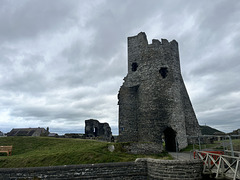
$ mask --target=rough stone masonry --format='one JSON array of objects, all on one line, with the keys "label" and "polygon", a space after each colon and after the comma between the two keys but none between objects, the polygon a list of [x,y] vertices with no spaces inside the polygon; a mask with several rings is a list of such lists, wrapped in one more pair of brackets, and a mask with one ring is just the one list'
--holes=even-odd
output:
[{"label": "rough stone masonry", "polygon": [[[188,145],[187,139],[187,135],[194,136],[201,134],[199,125],[182,78],[180,67],[178,44],[175,40],[169,42],[165,39],[159,40],[153,39],[152,44],[148,44],[146,33],[142,32],[136,36],[128,37],[128,73],[124,80],[124,82],[120,89],[118,96],[119,102],[119,142],[135,142],[135,146],[136,148],[145,146],[144,151],[147,153],[161,152],[163,149],[162,142],[165,141],[165,148],[169,151],[176,151],[176,148],[181,149]],[[136,144],[142,144],[137,146]]]}]

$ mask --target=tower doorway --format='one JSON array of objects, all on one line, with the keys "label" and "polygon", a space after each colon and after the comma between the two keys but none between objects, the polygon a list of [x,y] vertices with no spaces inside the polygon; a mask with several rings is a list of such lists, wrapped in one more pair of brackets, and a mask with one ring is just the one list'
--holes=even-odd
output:
[{"label": "tower doorway", "polygon": [[176,152],[176,133],[172,128],[168,127],[164,130],[165,149],[166,151],[175,152]]}]

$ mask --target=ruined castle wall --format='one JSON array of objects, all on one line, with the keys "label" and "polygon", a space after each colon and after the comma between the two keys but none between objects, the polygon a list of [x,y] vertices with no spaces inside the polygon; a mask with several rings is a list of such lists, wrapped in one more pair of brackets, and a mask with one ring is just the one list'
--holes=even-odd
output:
[{"label": "ruined castle wall", "polygon": [[85,136],[88,137],[98,137],[100,139],[108,141],[111,141],[112,135],[111,129],[108,123],[101,123],[97,120],[91,119],[87,120],[85,120]]},{"label": "ruined castle wall", "polygon": [[153,142],[158,144],[162,144],[162,136],[167,128],[171,128],[176,134],[176,138],[180,149],[184,148],[187,144],[187,139],[186,135],[198,131],[197,127],[199,126],[186,90],[181,74],[178,47],[178,43],[174,40],[170,42],[164,39],[160,40],[153,40],[151,45],[148,43],[145,33],[140,33],[136,36],[130,37],[128,39],[128,73],[119,92],[119,140],[122,141],[147,142]]},{"label": "ruined castle wall", "polygon": [[122,137],[121,141],[135,142],[138,141],[138,130],[137,111],[137,94],[138,88],[137,86],[131,87],[130,88],[122,86],[121,89],[121,94],[118,95],[122,97],[118,104],[119,104],[119,116],[121,117],[122,121],[119,121],[119,127],[122,134],[121,138]]}]

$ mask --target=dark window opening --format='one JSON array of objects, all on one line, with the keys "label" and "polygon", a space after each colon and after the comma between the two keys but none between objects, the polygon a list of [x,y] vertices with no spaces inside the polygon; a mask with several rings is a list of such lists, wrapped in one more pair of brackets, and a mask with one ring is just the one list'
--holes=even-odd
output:
[{"label": "dark window opening", "polygon": [[164,130],[164,134],[165,146],[166,151],[175,152],[176,152],[176,133],[172,128],[168,127]]},{"label": "dark window opening", "polygon": [[138,66],[139,65],[135,62],[133,63],[132,64],[132,71],[136,71]]},{"label": "dark window opening", "polygon": [[160,67],[159,73],[161,74],[162,78],[166,78],[167,77],[168,69],[167,67],[162,67],[161,69]]}]

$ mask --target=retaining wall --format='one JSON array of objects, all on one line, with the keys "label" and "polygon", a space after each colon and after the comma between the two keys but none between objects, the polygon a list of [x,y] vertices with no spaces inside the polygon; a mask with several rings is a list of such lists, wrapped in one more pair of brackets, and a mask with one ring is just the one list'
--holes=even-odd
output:
[{"label": "retaining wall", "polygon": [[202,171],[202,162],[197,160],[189,161],[163,160],[160,160],[148,158],[142,158],[137,160],[134,162],[106,163],[97,164],[75,165],[60,166],[44,167],[22,168],[0,168],[0,179],[3,180],[31,179],[49,179],[53,180],[72,179],[94,179],[101,180],[105,179],[124,180],[132,180],[159,179],[166,180],[170,179],[177,180],[179,179],[184,180],[195,179],[195,180],[203,178],[201,175]]},{"label": "retaining wall", "polygon": [[203,166],[201,161],[195,160],[184,161],[174,160],[164,160],[152,159],[148,159],[147,162],[148,177],[150,180],[153,179],[175,180],[198,180],[202,179],[202,174]]}]

